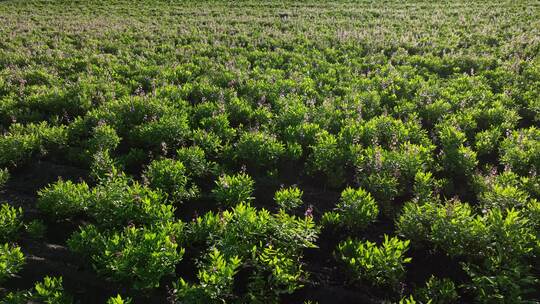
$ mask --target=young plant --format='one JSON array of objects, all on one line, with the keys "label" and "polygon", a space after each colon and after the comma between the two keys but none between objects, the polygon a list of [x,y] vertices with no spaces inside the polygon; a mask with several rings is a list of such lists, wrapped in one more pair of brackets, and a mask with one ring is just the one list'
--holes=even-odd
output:
[{"label": "young plant", "polygon": [[422,303],[430,303],[450,304],[458,302],[459,296],[455,285],[453,281],[447,278],[440,279],[433,276],[431,276],[426,283],[425,286],[416,290],[415,294],[418,300]]},{"label": "young plant", "polygon": [[116,149],[120,143],[121,139],[114,128],[106,124],[100,124],[93,129],[92,136],[88,141],[87,145],[88,145],[87,155],[93,155],[98,152],[107,150],[112,151]]},{"label": "young plant", "polygon": [[233,256],[227,259],[222,255],[218,249],[214,248],[208,255],[207,260],[199,271],[197,276],[199,280],[199,284],[193,285],[188,283],[182,279],[174,284],[175,298],[181,302],[190,303],[198,303],[202,304],[209,303],[224,303],[230,300],[234,299],[233,289],[234,277],[241,265],[241,261],[237,256]]},{"label": "young plant", "polygon": [[449,201],[444,204],[436,202],[428,202],[422,205],[414,203],[406,203],[397,222],[397,229],[401,235],[408,239],[412,240],[416,246],[433,246],[451,256],[458,256],[472,251],[472,249],[480,251],[485,247],[485,228],[481,223],[474,215],[472,209],[468,204],[457,201]]},{"label": "young plant", "polygon": [[50,277],[46,276],[42,281],[36,282],[33,289],[22,292],[9,293],[0,303],[5,304],[14,304],[37,303],[66,304],[72,304],[73,300],[71,296],[64,291],[63,282],[62,277]]},{"label": "young plant", "polygon": [[263,132],[244,132],[237,143],[235,156],[243,163],[246,163],[249,167],[258,168],[271,168],[276,165],[279,160],[286,152],[284,144],[271,135]]},{"label": "young plant", "polygon": [[402,241],[395,237],[389,238],[386,234],[384,241],[379,247],[376,243],[368,241],[363,242],[359,241],[349,240],[339,243],[336,254],[338,259],[346,265],[347,269],[351,272],[353,280],[364,280],[378,286],[396,287],[405,274],[404,264],[408,263],[412,260],[404,255],[409,248],[409,240]]},{"label": "young plant", "polygon": [[274,196],[274,200],[279,207],[286,211],[290,211],[295,209],[299,207],[303,204],[302,198],[303,192],[299,188],[295,187],[290,187],[288,188],[281,189],[276,192]]},{"label": "young plant", "polygon": [[328,213],[323,216],[323,222],[331,223],[355,231],[359,231],[366,228],[370,224],[375,221],[378,215],[379,211],[377,204],[370,194],[361,188],[355,189],[348,187],[341,193],[341,197],[335,209],[329,215]]},{"label": "young plant", "polygon": [[441,124],[438,129],[438,135],[442,146],[441,163],[446,171],[453,176],[463,176],[467,177],[471,176],[478,163],[475,152],[469,147],[464,145],[466,141],[466,135],[458,128],[454,126],[446,124]]},{"label": "young plant", "polygon": [[84,182],[76,184],[71,181],[64,181],[60,180],[53,184],[49,185],[45,188],[38,191],[37,207],[46,214],[58,220],[67,219],[80,214],[84,213],[87,209],[90,203],[91,192],[89,186]]},{"label": "young plant", "polygon": [[330,186],[337,187],[343,184],[345,180],[345,162],[346,162],[343,149],[339,144],[335,136],[325,131],[321,131],[316,137],[316,140],[314,144],[310,146],[312,152],[309,157],[307,164],[308,172],[311,173],[321,172],[326,177],[330,185]]},{"label": "young plant", "polygon": [[226,206],[233,206],[239,203],[243,203],[251,201],[253,199],[252,194],[254,190],[254,181],[250,176],[244,173],[240,173],[235,175],[223,175],[219,177],[217,181],[215,181],[215,188],[211,191],[217,201]]},{"label": "young plant", "polygon": [[161,190],[166,193],[169,199],[173,202],[179,203],[196,195],[197,189],[189,186],[190,181],[187,175],[186,168],[182,162],[170,159],[162,159],[151,162],[144,174],[149,186],[153,189]]},{"label": "young plant", "polygon": [[8,278],[14,276],[17,272],[21,270],[25,262],[25,258],[22,252],[20,247],[15,247],[6,243],[4,244],[0,244],[0,283]]},{"label": "young plant", "polygon": [[0,207],[0,242],[7,242],[11,241],[17,235],[19,231],[22,226],[22,208],[16,208],[4,202]]},{"label": "young plant", "polygon": [[165,199],[161,192],[155,191],[132,180],[122,173],[114,176],[110,176],[108,180],[103,180],[100,184],[93,189],[90,198],[90,205],[88,208],[88,213],[96,222],[101,227],[121,227],[128,224],[137,225],[164,223],[174,218],[174,207],[164,203]]},{"label": "young plant", "polygon": [[214,175],[217,165],[215,162],[210,161],[206,159],[206,153],[201,147],[197,146],[191,146],[189,147],[183,147],[177,150],[177,159],[185,165],[186,169],[186,173],[190,176],[194,178],[202,178],[209,175]]},{"label": "young plant", "polygon": [[223,256],[225,260],[237,257],[241,259],[243,266],[250,269],[247,290],[247,294],[243,295],[242,302],[264,301],[266,303],[276,303],[280,295],[290,293],[298,289],[301,285],[301,279],[306,275],[301,262],[303,248],[314,248],[318,231],[312,217],[297,218],[282,211],[276,214],[270,214],[266,209],[258,210],[246,204],[240,204],[229,210],[219,213],[210,212],[192,222],[189,227],[186,242],[206,245],[211,249],[216,247]]},{"label": "young plant", "polygon": [[500,151],[501,154],[500,159],[501,163],[509,167],[516,173],[526,176],[533,172],[540,172],[540,129],[533,127],[529,127],[531,128],[518,130],[511,133],[501,142]]},{"label": "young plant", "polygon": [[497,208],[503,209],[513,209],[511,208],[521,209],[525,207],[529,201],[529,197],[528,193],[522,190],[515,186],[502,186],[495,183],[489,190],[484,192],[479,195],[479,201],[483,209],[486,210]]},{"label": "young plant", "polygon": [[10,175],[8,170],[6,169],[0,169],[0,191],[3,188],[9,178]]},{"label": "young plant", "polygon": [[128,297],[129,298],[122,298],[120,294],[117,295],[117,296],[109,298],[107,301],[107,304],[130,304],[132,303],[132,299]]},{"label": "young plant", "polygon": [[146,289],[158,287],[163,276],[173,273],[176,265],[182,258],[184,251],[176,241],[184,226],[181,222],[169,223],[163,225],[146,228],[126,227],[120,232],[100,232],[96,227],[91,225],[83,227],[68,240],[68,245],[71,250],[88,258],[94,266],[98,273],[105,277],[109,277],[117,281],[128,282],[134,289]]}]

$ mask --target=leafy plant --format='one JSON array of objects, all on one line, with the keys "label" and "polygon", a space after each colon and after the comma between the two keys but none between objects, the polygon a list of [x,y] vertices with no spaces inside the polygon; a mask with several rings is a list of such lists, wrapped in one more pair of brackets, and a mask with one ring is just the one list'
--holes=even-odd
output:
[{"label": "leafy plant", "polygon": [[248,205],[239,204],[232,209],[217,214],[210,212],[199,218],[189,225],[186,241],[188,243],[201,243],[211,248],[216,248],[226,260],[237,256],[242,262],[242,267],[249,267],[248,292],[244,297],[246,301],[265,301],[269,303],[277,303],[279,295],[292,292],[301,286],[300,279],[306,275],[302,268],[301,258],[303,248],[313,248],[317,235],[317,229],[311,217],[300,218],[287,214],[282,209],[279,213],[272,215],[266,209],[258,210]]},{"label": "leafy plant", "polygon": [[22,208],[16,208],[6,203],[0,204],[0,242],[11,241],[17,234],[22,226]]},{"label": "leafy plant", "polygon": [[20,247],[15,247],[6,243],[0,245],[0,282],[1,282],[14,275],[21,270],[25,262],[25,258],[22,252]]},{"label": "leafy plant", "polygon": [[56,219],[66,219],[84,213],[88,208],[90,204],[91,192],[89,186],[84,182],[78,183],[76,184],[69,180],[65,181],[60,180],[55,183],[44,188],[38,191],[38,196],[37,207],[43,212]]},{"label": "leafy plant", "polygon": [[106,124],[100,124],[93,129],[92,136],[88,141],[88,155],[93,155],[100,151],[112,151],[116,149],[120,143],[121,139],[114,128]]},{"label": "leafy plant", "polygon": [[345,170],[344,168],[345,164],[344,151],[341,149],[335,136],[327,132],[320,132],[316,137],[315,143],[310,147],[312,151],[308,161],[308,168],[310,172],[322,172],[328,180],[331,186],[337,187],[343,183],[345,178]]},{"label": "leafy plant", "polygon": [[120,232],[101,232],[93,225],[84,226],[67,241],[71,250],[88,258],[100,274],[118,281],[130,282],[134,289],[145,289],[158,287],[163,276],[173,273],[176,265],[182,258],[184,251],[175,240],[180,236],[183,226],[181,222],[173,223],[169,221],[166,225],[145,228],[126,227]]},{"label": "leafy plant", "polygon": [[233,290],[234,277],[237,272],[241,264],[241,260],[236,256],[227,259],[220,253],[218,249],[214,248],[208,255],[207,260],[204,264],[202,269],[199,269],[197,277],[201,283],[192,285],[181,279],[173,285],[176,299],[182,302],[191,303],[222,303],[234,299]]},{"label": "leafy plant", "polygon": [[254,182],[252,178],[248,175],[244,173],[240,173],[235,175],[223,175],[219,177],[217,181],[215,181],[215,186],[212,192],[217,201],[227,206],[233,206],[239,203],[243,203],[248,202],[253,199],[252,195],[254,188]]},{"label": "leafy plant", "polygon": [[302,198],[303,192],[299,188],[295,187],[290,187],[288,188],[284,188],[277,191],[274,195],[274,200],[279,207],[286,211],[289,211],[299,207],[303,204]]},{"label": "leafy plant", "polygon": [[33,303],[35,302],[40,303],[63,304],[68,304],[73,303],[72,297],[64,291],[63,282],[62,277],[52,277],[46,276],[42,281],[36,282],[33,289],[22,292],[13,293],[9,293],[0,303],[4,304],[16,304]]},{"label": "leafy plant", "polygon": [[213,162],[206,159],[206,154],[204,150],[198,146],[191,146],[189,147],[183,147],[177,150],[177,159],[185,165],[186,169],[186,173],[190,176],[194,178],[202,178],[209,175],[214,174],[216,170],[217,164]]},{"label": "leafy plant", "polygon": [[415,291],[417,298],[422,303],[433,303],[448,304],[455,303],[459,300],[459,296],[455,285],[453,281],[447,278],[440,279],[433,276],[431,276],[426,282],[425,286]]},{"label": "leafy plant", "polygon": [[484,192],[480,194],[479,199],[480,203],[484,209],[492,209],[497,208],[504,209],[519,208],[523,208],[527,203],[529,199],[529,195],[525,192],[521,190],[514,186],[502,186],[495,184],[489,190]]},{"label": "leafy plant", "polygon": [[236,146],[236,151],[235,156],[243,163],[245,163],[249,166],[256,168],[268,168],[276,165],[278,161],[282,158],[286,151],[284,144],[271,135],[263,132],[257,131],[259,132],[246,132],[241,135]]},{"label": "leafy plant", "polygon": [[61,147],[66,144],[67,136],[64,127],[49,126],[45,121],[39,124],[30,124],[24,125],[16,123],[11,125],[7,134],[0,137],[0,166],[9,166],[18,165],[29,160],[33,155],[44,155]]},{"label": "leafy plant", "polygon": [[370,194],[361,188],[355,189],[348,187],[341,194],[341,198],[333,212],[333,214],[325,214],[323,217],[323,222],[330,223],[338,226],[342,226],[354,231],[362,230],[375,221],[378,215],[379,211],[377,204]]},{"label": "leafy plant", "polygon": [[93,189],[90,198],[90,205],[88,209],[88,214],[96,221],[99,226],[108,227],[120,227],[130,223],[133,224],[147,224],[164,223],[174,218],[174,208],[170,205],[164,204],[165,198],[161,193],[151,189],[136,182],[132,182],[125,174],[121,173],[103,181]]},{"label": "leafy plant", "polygon": [[0,169],[0,189],[2,189],[6,183],[9,178],[10,175],[8,170],[6,168],[4,169]]},{"label": "leafy plant", "polygon": [[182,162],[169,159],[162,159],[160,160],[156,160],[150,163],[144,175],[148,182],[148,184],[151,188],[161,190],[168,195],[169,199],[174,202],[182,202],[183,200],[191,198],[195,196],[198,190],[190,184],[190,179],[188,178],[186,168]]},{"label": "leafy plant", "polygon": [[455,127],[450,125],[441,125],[439,129],[438,133],[442,148],[441,158],[441,162],[446,171],[450,173],[458,176],[462,175],[469,176],[472,174],[478,163],[475,152],[469,147],[465,146],[466,136],[462,131]]},{"label": "leafy plant", "polygon": [[131,304],[132,302],[131,298],[123,298],[118,294],[117,296],[109,298],[107,301],[107,304]]},{"label": "leafy plant", "polygon": [[473,214],[471,207],[467,204],[456,201],[449,201],[444,204],[435,202],[431,202],[420,205],[413,203],[408,203],[404,206],[403,211],[397,221],[397,229],[401,235],[411,240],[416,246],[428,246],[432,245],[452,256],[462,255],[475,250],[481,251],[485,245],[485,227]]},{"label": "leafy plant", "polygon": [[534,127],[530,127],[530,128],[512,132],[502,141],[500,149],[501,154],[500,159],[502,164],[509,166],[515,172],[523,175],[527,175],[531,172],[540,172],[540,130]]},{"label": "leafy plant", "polygon": [[351,273],[353,280],[364,280],[375,285],[383,286],[396,287],[397,283],[402,279],[405,272],[404,264],[409,263],[412,259],[404,256],[409,247],[410,240],[402,241],[395,237],[389,238],[386,234],[383,243],[379,246],[375,243],[368,241],[355,241],[350,239],[339,244],[338,245],[336,254],[338,259],[343,262]]}]

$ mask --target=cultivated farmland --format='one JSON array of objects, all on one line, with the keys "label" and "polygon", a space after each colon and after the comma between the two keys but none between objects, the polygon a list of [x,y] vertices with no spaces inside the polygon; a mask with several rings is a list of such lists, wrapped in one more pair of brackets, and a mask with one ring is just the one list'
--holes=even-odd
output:
[{"label": "cultivated farmland", "polygon": [[408,303],[537,303],[540,299],[540,5],[539,1],[272,1],[88,0],[84,1],[0,0],[0,303],[135,303]]}]

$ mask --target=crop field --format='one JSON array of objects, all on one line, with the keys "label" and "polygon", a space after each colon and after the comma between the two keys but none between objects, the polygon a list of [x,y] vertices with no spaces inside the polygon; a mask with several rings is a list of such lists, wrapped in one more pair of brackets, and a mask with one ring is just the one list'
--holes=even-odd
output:
[{"label": "crop field", "polygon": [[540,1],[333,1],[311,0],[304,1],[58,0],[0,0],[0,304],[44,303],[173,304],[251,303],[332,304],[366,303],[435,304],[468,303],[540,303]]}]

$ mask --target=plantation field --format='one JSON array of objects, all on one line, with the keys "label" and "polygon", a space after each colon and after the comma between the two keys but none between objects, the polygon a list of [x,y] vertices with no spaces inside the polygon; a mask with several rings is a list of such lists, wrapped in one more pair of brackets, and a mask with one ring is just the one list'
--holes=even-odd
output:
[{"label": "plantation field", "polygon": [[536,1],[267,1],[87,0],[83,1],[7,0],[0,2],[0,304],[17,303],[306,303],[538,303],[540,299],[540,2]]}]

